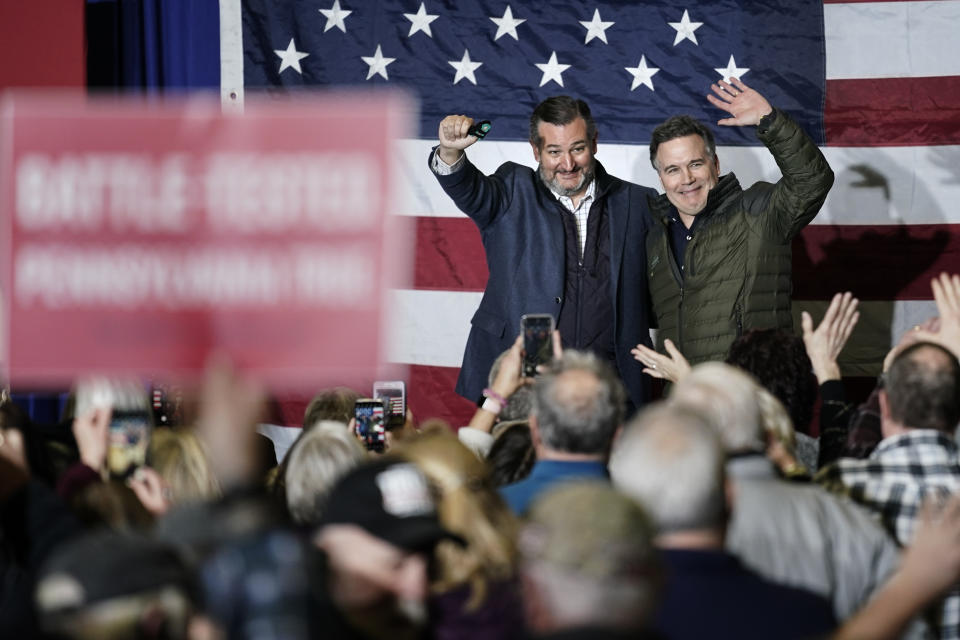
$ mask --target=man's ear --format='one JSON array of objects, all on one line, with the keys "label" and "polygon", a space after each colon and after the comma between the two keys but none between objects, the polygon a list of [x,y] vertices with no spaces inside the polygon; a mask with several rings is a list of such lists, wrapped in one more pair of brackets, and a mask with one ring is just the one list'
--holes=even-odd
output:
[{"label": "man's ear", "polygon": [[531,140],[530,143],[536,163],[540,163],[540,150],[538,146]]},{"label": "man's ear", "polygon": [[597,135],[596,132],[591,142],[591,152],[594,156],[597,152]]},{"label": "man's ear", "polygon": [[540,438],[538,421],[534,414],[529,414],[528,420],[531,436],[531,441],[534,448],[537,449],[540,445],[541,440]]},{"label": "man's ear", "polygon": [[715,153],[713,158],[716,171],[719,176],[720,170],[719,156]]},{"label": "man's ear", "polygon": [[878,396],[881,420],[887,421],[891,420],[891,414],[888,394],[885,389],[880,389]]}]

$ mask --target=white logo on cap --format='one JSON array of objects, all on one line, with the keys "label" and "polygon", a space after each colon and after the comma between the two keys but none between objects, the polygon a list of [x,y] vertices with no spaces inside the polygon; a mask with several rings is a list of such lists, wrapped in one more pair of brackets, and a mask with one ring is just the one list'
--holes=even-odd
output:
[{"label": "white logo on cap", "polygon": [[386,512],[396,517],[402,518],[423,515],[433,515],[434,507],[423,476],[412,466],[408,464],[394,466],[378,474],[375,479],[383,498],[383,507]]}]

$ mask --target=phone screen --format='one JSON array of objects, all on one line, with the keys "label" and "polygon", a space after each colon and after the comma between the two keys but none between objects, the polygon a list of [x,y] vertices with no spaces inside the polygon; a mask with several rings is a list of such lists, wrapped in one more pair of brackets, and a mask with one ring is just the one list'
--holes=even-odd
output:
[{"label": "phone screen", "polygon": [[402,427],[406,418],[405,385],[403,381],[390,381],[386,382],[374,382],[373,393],[374,397],[382,401],[384,406],[386,427],[390,429]]},{"label": "phone screen", "polygon": [[114,409],[112,412],[109,433],[107,462],[109,470],[112,476],[122,478],[132,475],[135,470],[145,464],[147,449],[149,444],[151,427],[150,417],[147,410],[122,410]]},{"label": "phone screen", "polygon": [[554,329],[554,320],[552,315],[546,314],[529,314],[521,317],[521,328],[524,340],[524,352],[523,375],[529,377],[535,376],[537,372],[537,365],[547,364],[552,361],[552,333]]},{"label": "phone screen", "polygon": [[384,421],[384,406],[382,401],[374,399],[361,399],[356,401],[354,411],[356,433],[368,450],[381,452],[385,449],[386,431]]}]

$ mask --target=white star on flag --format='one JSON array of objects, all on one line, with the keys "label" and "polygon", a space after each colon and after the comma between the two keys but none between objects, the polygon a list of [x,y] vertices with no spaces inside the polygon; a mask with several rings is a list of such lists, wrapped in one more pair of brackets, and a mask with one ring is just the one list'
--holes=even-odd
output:
[{"label": "white star on flag", "polygon": [[477,68],[483,64],[482,62],[475,62],[471,61],[468,50],[466,48],[462,59],[458,61],[448,61],[449,64],[457,70],[453,84],[457,84],[461,80],[465,78],[475,85],[477,84],[474,73]]},{"label": "white star on flag", "polygon": [[613,21],[605,22],[600,19],[599,10],[595,8],[595,12],[591,21],[580,21],[580,24],[587,29],[585,40],[585,44],[589,43],[594,38],[598,38],[608,45],[608,42],[605,33],[606,29],[615,24]]},{"label": "white star on flag", "polygon": [[407,37],[409,38],[419,31],[423,31],[427,35],[432,38],[430,23],[437,19],[439,14],[426,14],[425,6],[422,1],[418,11],[415,15],[407,13],[403,14],[405,18],[411,21],[410,30]]},{"label": "white star on flag", "polygon": [[386,67],[397,59],[393,58],[386,58],[382,56],[381,45],[378,44],[376,51],[373,57],[361,57],[364,63],[369,64],[369,70],[366,79],[368,80],[377,73],[385,79],[389,80]]},{"label": "white star on flag", "polygon": [[684,40],[687,39],[699,46],[696,36],[694,32],[704,24],[701,22],[690,22],[688,10],[685,9],[680,22],[669,22],[668,24],[677,31],[673,45],[675,46]]},{"label": "white star on flag", "polygon": [[275,54],[281,58],[281,65],[278,73],[282,73],[287,68],[292,68],[302,75],[300,60],[308,56],[308,53],[297,51],[292,37],[286,50],[274,50]]},{"label": "white star on flag", "polygon": [[558,63],[556,51],[553,51],[550,58],[547,63],[537,63],[534,65],[544,73],[539,86],[542,87],[548,82],[552,80],[563,87],[562,73],[568,69],[571,65]]},{"label": "white star on flag", "polygon": [[750,68],[740,68],[736,66],[736,63],[733,55],[731,55],[728,64],[726,68],[715,68],[715,71],[721,75],[723,80],[728,80],[731,78],[741,79],[741,76],[748,72]]},{"label": "white star on flag", "polygon": [[515,40],[519,40],[516,27],[527,20],[525,19],[514,19],[511,7],[507,5],[504,15],[500,18],[492,17],[488,18],[495,23],[498,28],[494,39],[495,41],[504,35],[511,35]]},{"label": "white star on flag", "polygon": [[345,10],[341,9],[339,0],[335,0],[331,9],[321,9],[318,11],[328,19],[324,29],[324,33],[334,27],[339,28],[342,32],[346,32],[344,19],[351,14],[352,10]]},{"label": "white star on flag", "polygon": [[652,78],[659,70],[659,68],[648,67],[643,54],[638,66],[633,68],[628,67],[624,68],[633,76],[633,81],[631,87],[631,92],[642,84],[646,86],[653,92],[654,89]]}]

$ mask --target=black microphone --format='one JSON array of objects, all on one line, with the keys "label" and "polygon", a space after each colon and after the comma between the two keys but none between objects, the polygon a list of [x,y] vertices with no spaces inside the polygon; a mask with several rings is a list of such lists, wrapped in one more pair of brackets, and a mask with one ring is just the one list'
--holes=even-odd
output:
[{"label": "black microphone", "polygon": [[488,134],[492,127],[490,120],[483,120],[473,124],[468,131],[468,135],[472,135],[482,140]]}]

